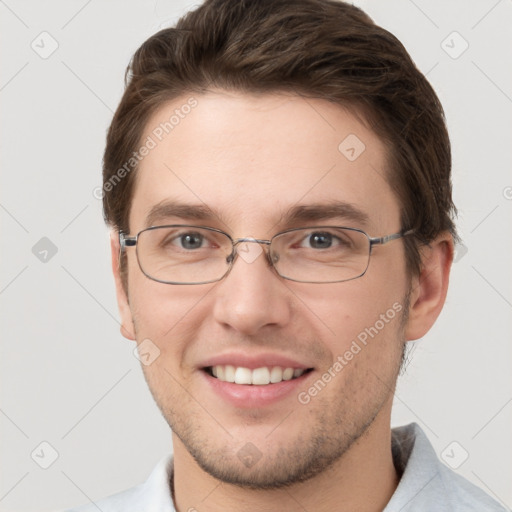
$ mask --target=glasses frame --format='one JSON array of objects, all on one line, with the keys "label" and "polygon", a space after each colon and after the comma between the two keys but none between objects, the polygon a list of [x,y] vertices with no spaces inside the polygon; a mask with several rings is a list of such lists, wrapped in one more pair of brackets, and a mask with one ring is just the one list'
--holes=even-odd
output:
[{"label": "glasses frame", "polygon": [[[191,285],[208,284],[220,281],[226,277],[231,270],[238,255],[236,248],[239,244],[244,242],[270,246],[275,238],[287,233],[307,229],[320,229],[324,228],[337,229],[342,229],[361,233],[366,236],[369,242],[369,247],[368,262],[364,271],[360,274],[354,277],[347,279],[332,281],[324,281],[320,282],[299,280],[287,277],[279,273],[272,260],[269,249],[265,252],[267,260],[277,275],[284,279],[296,282],[315,284],[327,284],[345,282],[360,278],[365,275],[369,267],[372,253],[373,247],[377,245],[384,245],[391,241],[395,240],[414,234],[415,230],[411,229],[405,230],[380,237],[371,237],[364,231],[358,228],[342,226],[308,226],[288,229],[277,233],[270,239],[257,239],[250,237],[246,237],[233,239],[229,234],[219,229],[207,226],[183,224],[172,224],[166,225],[151,226],[140,231],[134,236],[130,236],[119,230],[120,255],[129,247],[136,247],[136,253],[138,265],[142,273],[148,278],[152,280],[163,284],[186,285]],[[186,227],[203,229],[225,235],[231,241],[232,247],[232,251],[226,260],[228,267],[226,271],[220,278],[201,282],[176,282],[160,280],[148,275],[141,265],[137,248],[138,239],[141,234],[148,231],[165,228],[173,228],[175,227]]]}]

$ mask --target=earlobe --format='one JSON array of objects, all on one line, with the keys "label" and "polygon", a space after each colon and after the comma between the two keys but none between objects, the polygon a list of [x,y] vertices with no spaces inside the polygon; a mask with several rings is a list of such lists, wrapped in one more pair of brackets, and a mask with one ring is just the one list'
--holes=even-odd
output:
[{"label": "earlobe", "polygon": [[421,272],[412,282],[410,300],[409,315],[405,332],[406,341],[416,340],[424,336],[430,329],[438,317],[444,305],[448,288],[449,276],[454,253],[454,246],[453,239],[450,233],[445,232],[441,234],[427,246],[421,249]]},{"label": "earlobe", "polygon": [[111,247],[112,271],[114,276],[118,306],[121,318],[121,324],[120,331],[124,338],[135,341],[135,332],[133,320],[127,296],[127,291],[123,285],[120,266],[120,246],[117,231],[112,231],[110,235]]}]

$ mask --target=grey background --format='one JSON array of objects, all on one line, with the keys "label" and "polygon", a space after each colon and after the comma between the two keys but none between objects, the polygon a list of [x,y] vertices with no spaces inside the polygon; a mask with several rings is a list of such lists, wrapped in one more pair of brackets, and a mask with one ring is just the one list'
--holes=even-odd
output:
[{"label": "grey background", "polygon": [[[108,232],[102,222],[100,203],[92,192],[100,183],[100,168],[105,132],[122,93],[124,70],[133,52],[151,34],[170,23],[195,4],[182,1],[139,1],[57,0],[47,2],[0,0],[1,99],[2,103],[0,209],[2,256],[0,268],[1,340],[1,444],[0,511],[56,510],[114,493],[144,480],[157,461],[171,450],[171,434],[148,393],[132,344],[121,337],[109,264]],[[511,37],[512,4],[510,0],[455,1],[397,0],[384,2],[358,1],[375,20],[399,37],[436,89],[445,107],[453,145],[455,199],[460,211],[458,226],[465,242],[455,263],[446,307],[431,333],[412,347],[413,356],[406,375],[400,379],[395,402],[393,425],[417,421],[447,462],[455,466],[468,457],[456,470],[510,508],[512,504],[510,478],[512,462],[511,291],[511,120],[512,102]],[[43,53],[51,51],[54,39],[59,47],[49,56]]]}]

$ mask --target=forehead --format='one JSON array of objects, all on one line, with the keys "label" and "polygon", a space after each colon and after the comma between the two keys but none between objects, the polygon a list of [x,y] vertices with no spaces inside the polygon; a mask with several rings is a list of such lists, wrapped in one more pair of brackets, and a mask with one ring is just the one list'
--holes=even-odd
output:
[{"label": "forehead", "polygon": [[141,143],[148,151],[140,151],[130,218],[131,231],[164,221],[165,204],[194,205],[211,214],[208,224],[219,223],[219,228],[255,233],[278,225],[294,209],[337,204],[362,213],[350,216],[344,224],[367,228],[374,233],[386,228],[398,229],[399,205],[386,179],[386,149],[378,137],[353,113],[331,102],[288,94],[253,95],[220,91],[213,91],[206,94],[185,95],[161,106],[146,124]]}]

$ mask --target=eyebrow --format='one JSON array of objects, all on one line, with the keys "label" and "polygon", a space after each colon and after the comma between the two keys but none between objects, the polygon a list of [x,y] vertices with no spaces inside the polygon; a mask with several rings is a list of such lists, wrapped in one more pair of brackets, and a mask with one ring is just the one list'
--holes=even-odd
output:
[{"label": "eyebrow", "polygon": [[304,205],[298,205],[290,208],[281,220],[286,224],[296,224],[302,222],[325,220],[340,218],[360,224],[367,225],[369,221],[369,216],[359,208],[349,203],[338,201],[331,201],[327,203]]},{"label": "eyebrow", "polygon": [[164,201],[152,207],[146,218],[146,225],[149,227],[154,225],[158,222],[170,218],[175,217],[186,220],[210,220],[219,218],[211,208],[203,204],[191,204],[181,203],[177,201]]},{"label": "eyebrow", "polygon": [[[367,213],[352,204],[340,201],[330,201],[326,203],[318,203],[306,205],[296,205],[289,208],[281,217],[277,224],[284,225],[297,225],[302,222],[321,221],[338,218],[356,223],[359,225],[367,225],[369,221],[369,217]],[[178,218],[183,220],[204,221],[208,221],[217,220],[222,222],[222,217],[213,209],[204,204],[188,204],[177,201],[163,201],[152,208],[146,218],[146,227],[154,226],[157,223],[170,218]]]}]

